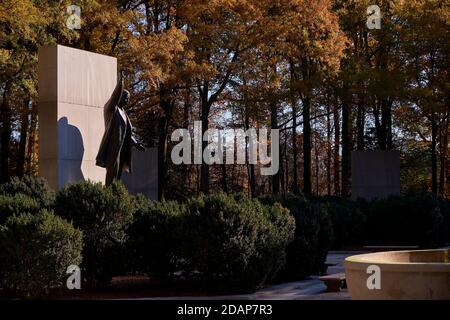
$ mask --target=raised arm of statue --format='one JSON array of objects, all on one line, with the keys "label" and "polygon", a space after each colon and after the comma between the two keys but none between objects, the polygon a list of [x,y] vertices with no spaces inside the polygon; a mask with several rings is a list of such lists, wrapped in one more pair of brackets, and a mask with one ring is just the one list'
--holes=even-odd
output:
[{"label": "raised arm of statue", "polygon": [[118,81],[114,90],[110,98],[106,104],[105,103],[104,112],[105,126],[106,126],[120,100],[124,85],[124,79],[123,70],[120,75],[119,81]]}]

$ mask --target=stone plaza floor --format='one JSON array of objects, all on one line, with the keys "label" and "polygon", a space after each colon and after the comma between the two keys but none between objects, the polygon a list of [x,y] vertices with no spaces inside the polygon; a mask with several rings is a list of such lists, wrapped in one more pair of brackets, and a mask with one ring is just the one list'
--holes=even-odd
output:
[{"label": "stone plaza floor", "polygon": [[[183,300],[271,300],[350,300],[349,292],[345,289],[338,292],[326,292],[326,287],[318,276],[312,276],[307,279],[299,281],[278,284],[266,287],[250,294],[229,295],[217,296],[192,296],[140,298],[137,300],[174,300],[178,299]],[[330,251],[327,257],[327,261],[328,267],[327,274],[332,274],[344,272],[343,262],[346,257],[364,252],[344,251]]]}]

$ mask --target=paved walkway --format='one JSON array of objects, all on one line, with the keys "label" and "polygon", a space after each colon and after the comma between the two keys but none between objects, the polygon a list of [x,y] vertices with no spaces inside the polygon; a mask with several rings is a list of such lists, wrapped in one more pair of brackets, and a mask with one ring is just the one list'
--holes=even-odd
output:
[{"label": "paved walkway", "polygon": [[[280,284],[270,286],[259,290],[251,294],[235,295],[213,296],[191,296],[169,297],[161,297],[143,298],[140,300],[174,300],[178,299],[185,300],[272,300],[296,300],[300,299],[311,300],[348,300],[350,297],[346,289],[336,293],[331,293],[325,292],[326,286],[322,283],[316,275],[304,280]],[[328,274],[331,274],[344,272],[343,262],[345,258],[351,255],[357,254],[363,252],[354,252],[332,251],[328,254],[326,263],[329,264],[328,270]]]}]

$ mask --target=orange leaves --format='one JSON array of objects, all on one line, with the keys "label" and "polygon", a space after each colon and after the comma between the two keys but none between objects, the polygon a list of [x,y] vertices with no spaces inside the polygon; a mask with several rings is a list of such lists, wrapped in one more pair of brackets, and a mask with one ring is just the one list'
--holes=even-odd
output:
[{"label": "orange leaves", "polygon": [[[267,12],[266,19],[269,38],[272,42],[271,50],[277,51],[286,58],[297,60],[304,56],[308,56],[334,68],[338,68],[340,59],[343,54],[345,39],[339,28],[338,18],[331,10],[330,1],[326,0],[313,1],[297,0],[286,0],[273,3],[267,3]],[[274,6],[279,6],[275,11]]]},{"label": "orange leaves", "polygon": [[128,53],[121,58],[121,63],[126,64],[132,63],[134,67],[139,66],[140,72],[139,71],[140,78],[150,82],[153,87],[157,87],[157,83],[170,81],[177,73],[177,66],[179,62],[180,55],[184,52],[184,45],[187,39],[184,33],[175,28],[171,28],[165,32],[159,33],[151,33],[147,35],[141,35],[138,37],[133,37],[128,40]]}]

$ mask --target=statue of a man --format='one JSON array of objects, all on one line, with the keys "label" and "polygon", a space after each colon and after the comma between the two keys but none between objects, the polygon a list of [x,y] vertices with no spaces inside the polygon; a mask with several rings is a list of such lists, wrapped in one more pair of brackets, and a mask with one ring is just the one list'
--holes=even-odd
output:
[{"label": "statue of a man", "polygon": [[141,151],[145,150],[142,144],[138,143],[134,135],[132,125],[126,113],[124,108],[127,104],[129,100],[129,92],[124,89],[124,76],[122,70],[120,79],[116,86],[112,95],[105,105],[104,110],[105,131],[100,146],[96,159],[96,165],[102,167],[106,168],[106,178],[105,185],[110,185],[114,179],[120,179],[121,175],[123,171],[132,172],[132,146]]}]

